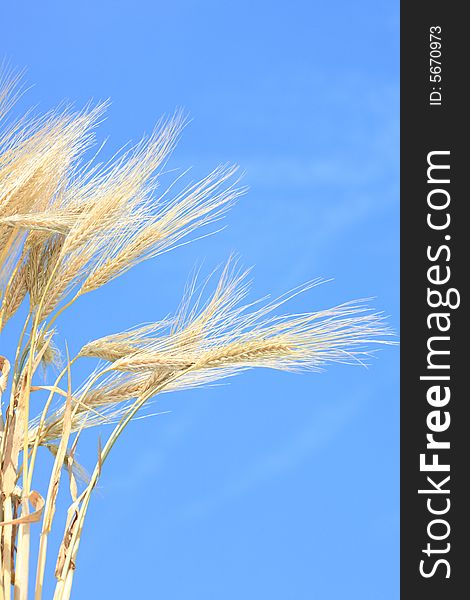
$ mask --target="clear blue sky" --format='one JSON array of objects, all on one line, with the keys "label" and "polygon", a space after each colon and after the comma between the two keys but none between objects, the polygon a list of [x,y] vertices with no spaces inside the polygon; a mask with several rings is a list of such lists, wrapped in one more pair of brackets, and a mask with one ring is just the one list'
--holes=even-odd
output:
[{"label": "clear blue sky", "polygon": [[[194,176],[205,174],[220,162],[235,161],[245,170],[250,192],[228,216],[226,231],[148,263],[76,305],[62,327],[72,349],[94,337],[160,318],[176,307],[189,271],[198,263],[206,273],[237,249],[245,265],[255,265],[253,297],[280,293],[318,275],[335,280],[292,301],[289,310],[310,310],[357,298],[375,296],[374,306],[391,316],[391,324],[398,329],[398,118],[398,2],[376,1],[223,2],[84,0],[80,2],[10,2],[0,13],[0,52],[14,66],[27,68],[27,81],[34,85],[21,102],[46,110],[66,98],[80,105],[91,99],[113,99],[100,135],[109,138],[108,153],[149,131],[160,115],[182,105],[193,118],[170,164],[176,168],[192,166]],[[368,368],[335,366],[322,374],[296,375],[266,371],[250,372],[220,387],[165,396],[154,408],[171,414],[132,423],[107,465],[91,510],[79,557],[74,598],[141,598],[173,600],[395,600],[398,596],[398,350],[383,350]]]}]

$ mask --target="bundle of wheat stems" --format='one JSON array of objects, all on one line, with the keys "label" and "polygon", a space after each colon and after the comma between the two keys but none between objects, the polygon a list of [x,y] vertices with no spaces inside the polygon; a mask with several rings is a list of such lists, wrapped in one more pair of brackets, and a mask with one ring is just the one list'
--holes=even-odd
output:
[{"label": "bundle of wheat stems", "polygon": [[[77,112],[64,108],[42,116],[12,120],[6,115],[17,96],[15,81],[10,79],[0,89],[0,117],[3,123],[0,145],[0,333],[16,313],[20,324],[16,351],[13,356],[0,355],[0,397],[4,397],[0,419],[0,599],[43,598],[48,541],[53,523],[64,532],[58,555],[49,561],[56,577],[54,600],[69,599],[85,517],[90,499],[112,447],[139,410],[158,393],[202,385],[251,367],[291,370],[318,370],[329,361],[360,362],[374,342],[382,342],[387,331],[380,316],[372,312],[361,302],[344,304],[324,311],[288,316],[278,314],[279,307],[302,289],[271,302],[246,303],[247,278],[232,259],[222,271],[214,290],[207,299],[192,280],[175,315],[159,322],[90,341],[73,357],[66,356],[65,365],[46,386],[39,367],[55,362],[57,354],[54,338],[62,314],[83,295],[103,286],[140,262],[171,249],[223,215],[241,193],[234,167],[224,165],[172,197],[172,187],[161,194],[156,186],[162,169],[185,123],[180,113],[161,121],[150,136],[102,166],[86,162],[84,156],[94,141],[94,129],[103,114],[104,104]],[[107,439],[101,446],[97,440],[98,456],[90,477],[82,479],[75,457],[83,430],[107,424]],[[72,365],[92,359],[96,361],[92,375],[77,388],[71,384]],[[64,523],[54,521],[59,485],[64,482],[70,493],[70,505]],[[42,489],[35,472],[45,450],[53,455],[49,483]]]}]

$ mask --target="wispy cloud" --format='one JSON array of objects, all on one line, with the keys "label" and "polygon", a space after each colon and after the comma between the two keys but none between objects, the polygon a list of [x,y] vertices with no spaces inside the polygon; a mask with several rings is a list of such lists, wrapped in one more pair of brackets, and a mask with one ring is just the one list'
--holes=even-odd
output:
[{"label": "wispy cloud", "polygon": [[226,481],[224,485],[206,496],[195,500],[181,508],[182,517],[190,519],[201,516],[210,512],[220,505],[233,499],[241,496],[249,490],[277,477],[294,468],[307,458],[312,456],[333,441],[346,424],[359,409],[365,400],[362,396],[344,398],[339,402],[326,406],[320,411],[315,412],[311,420],[290,439],[274,451],[263,455],[254,460],[252,464]]}]

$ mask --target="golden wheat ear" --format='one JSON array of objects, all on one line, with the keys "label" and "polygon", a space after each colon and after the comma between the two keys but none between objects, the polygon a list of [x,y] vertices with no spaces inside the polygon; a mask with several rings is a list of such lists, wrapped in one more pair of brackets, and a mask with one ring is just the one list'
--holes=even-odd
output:
[{"label": "golden wheat ear", "polygon": [[[393,344],[393,337],[383,317],[369,309],[366,302],[352,302],[315,312],[293,315],[277,315],[281,306],[322,283],[318,279],[296,289],[269,303],[265,301],[245,302],[248,292],[247,271],[237,270],[235,261],[230,260],[224,268],[212,294],[203,302],[195,280],[190,281],[179,311],[172,317],[160,322],[103,337],[88,343],[79,352],[78,357],[100,359],[110,363],[94,373],[88,383],[74,393],[73,431],[108,423],[121,417],[129,408],[128,402],[145,394],[172,391],[203,385],[225,378],[248,368],[261,367],[290,371],[320,371],[330,363],[365,364],[375,349],[385,344]],[[41,443],[48,443],[60,435],[63,412],[61,408],[47,420],[41,434]],[[31,439],[38,435],[37,421],[30,430]],[[207,281],[201,288],[208,288]]]}]

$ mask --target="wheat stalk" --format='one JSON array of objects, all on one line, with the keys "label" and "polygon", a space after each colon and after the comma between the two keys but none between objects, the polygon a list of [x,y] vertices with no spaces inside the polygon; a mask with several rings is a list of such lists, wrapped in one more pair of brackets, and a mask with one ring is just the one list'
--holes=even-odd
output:
[{"label": "wheat stalk", "polygon": [[[66,353],[65,366],[53,382],[41,382],[37,370],[61,362],[53,340],[59,317],[84,294],[96,290],[138,264],[191,239],[191,233],[220,219],[243,191],[238,185],[235,167],[222,166],[172,198],[172,188],[159,192],[159,175],[185,124],[181,112],[161,121],[150,136],[102,166],[84,162],[83,155],[94,141],[94,130],[106,106],[102,104],[76,113],[69,109],[53,111],[44,116],[9,122],[7,114],[15,98],[15,81],[9,79],[0,90],[0,117],[3,121],[0,148],[0,333],[9,321],[20,322],[17,347],[12,357],[0,352],[0,486],[0,599],[26,600],[30,591],[40,600],[47,572],[48,536],[57,519],[56,501],[59,488],[68,481],[70,504],[65,521],[58,525],[64,532],[55,567],[55,600],[69,599],[85,517],[93,491],[109,453],[131,419],[158,394],[207,384],[249,368],[318,371],[331,362],[362,363],[375,343],[387,343],[389,333],[382,317],[369,310],[364,302],[347,303],[326,310],[294,315],[279,315],[279,308],[299,293],[318,285],[317,280],[276,300],[248,302],[247,272],[240,270],[232,257],[221,271],[212,293],[208,294],[212,280],[200,286],[194,277],[188,284],[179,309],[164,320],[90,341],[73,358]],[[112,427],[88,480],[74,458],[83,430],[106,425]],[[41,447],[50,451],[55,459],[47,485],[36,475]],[[88,379],[75,389],[72,383],[73,368],[78,360],[95,366]],[[30,544],[39,548],[35,567],[31,564]]]}]

